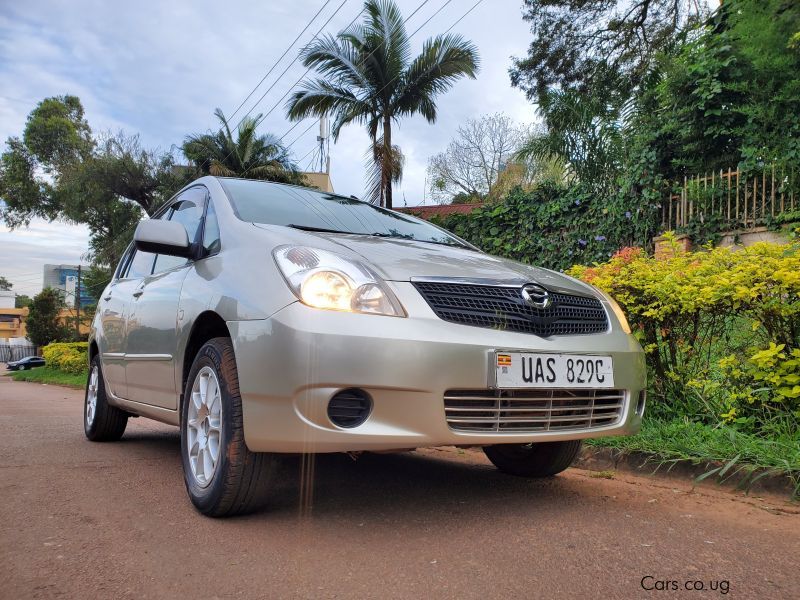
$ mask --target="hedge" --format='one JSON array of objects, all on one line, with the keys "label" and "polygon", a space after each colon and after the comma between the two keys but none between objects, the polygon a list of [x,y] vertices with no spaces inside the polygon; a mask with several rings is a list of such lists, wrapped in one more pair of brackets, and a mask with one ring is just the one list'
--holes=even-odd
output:
[{"label": "hedge", "polygon": [[67,373],[76,374],[80,374],[88,371],[88,362],[87,358],[88,348],[88,342],[60,342],[49,344],[42,349],[42,353],[48,366],[52,367]]}]

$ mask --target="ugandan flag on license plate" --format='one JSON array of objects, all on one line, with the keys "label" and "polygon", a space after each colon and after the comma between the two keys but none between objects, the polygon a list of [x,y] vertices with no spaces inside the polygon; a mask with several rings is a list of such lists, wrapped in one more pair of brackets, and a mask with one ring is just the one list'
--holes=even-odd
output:
[{"label": "ugandan flag on license plate", "polygon": [[497,354],[497,367],[510,367],[512,363],[511,356],[507,354]]}]

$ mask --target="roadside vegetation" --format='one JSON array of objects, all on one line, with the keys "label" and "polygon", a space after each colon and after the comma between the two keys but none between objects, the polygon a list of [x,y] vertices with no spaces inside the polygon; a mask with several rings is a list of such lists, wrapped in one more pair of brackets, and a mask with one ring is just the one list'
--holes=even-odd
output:
[{"label": "roadside vegetation", "polygon": [[[568,272],[609,292],[624,308],[648,356],[649,400],[643,430],[637,437],[593,439],[590,444],[647,452],[658,462],[681,460],[721,462],[708,476],[725,478],[735,471],[761,468],[788,474],[800,488],[800,243],[762,244],[740,251],[712,247],[722,232],[760,225],[790,235],[800,219],[795,200],[800,194],[796,167],[800,152],[800,88],[795,74],[800,67],[800,5],[784,0],[725,2],[713,13],[699,6],[653,0],[631,6],[621,2],[575,4],[566,0],[545,3],[525,0],[524,15],[535,35],[527,56],[515,60],[511,80],[536,102],[545,126],[521,144],[514,160],[523,166],[551,160],[564,167],[544,179],[524,181],[503,196],[482,192],[468,194],[485,205],[468,214],[452,214],[436,222],[488,252]],[[685,177],[732,168],[748,177],[777,180],[774,193],[793,199],[779,215],[764,210],[743,220],[711,209],[731,197],[729,182],[710,178],[691,190],[694,210],[676,232],[688,235],[698,249],[687,254],[668,236],[668,257],[653,258],[655,238],[663,232],[663,200],[679,194]],[[766,203],[768,194],[760,187],[759,200]]]},{"label": "roadside vegetation", "polygon": [[787,472],[800,493],[800,241],[784,244],[762,243],[743,249],[709,247],[685,253],[668,234],[671,243],[657,259],[638,248],[625,248],[603,263],[574,267],[567,272],[608,292],[623,307],[646,353],[649,372],[649,409],[642,434],[628,440],[599,440],[597,444],[649,452],[665,460],[681,459],[726,461],[731,465],[722,476],[749,465]]},{"label": "roadside vegetation", "polygon": [[79,389],[83,389],[86,385],[87,373],[68,373],[52,367],[46,366],[24,371],[14,372],[10,375],[14,381],[23,381],[53,385],[60,385]]},{"label": "roadside vegetation", "polygon": [[46,366],[12,373],[11,377],[16,381],[25,381],[74,387],[81,388],[85,387],[88,374],[88,364],[87,360],[88,342],[71,342],[69,343],[51,343],[43,348],[42,355],[46,362]]}]

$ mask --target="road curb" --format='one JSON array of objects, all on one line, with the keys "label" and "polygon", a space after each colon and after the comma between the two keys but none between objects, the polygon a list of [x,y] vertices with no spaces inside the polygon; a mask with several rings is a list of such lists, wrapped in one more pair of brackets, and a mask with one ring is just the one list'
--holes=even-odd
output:
[{"label": "road curb", "polygon": [[[616,471],[643,476],[655,476],[676,480],[696,482],[697,478],[714,469],[723,467],[725,463],[714,461],[695,462],[688,460],[680,460],[663,464],[664,459],[654,455],[642,452],[633,452],[610,448],[590,447],[584,446],[573,467],[593,471]],[[787,474],[775,473],[768,469],[756,469],[750,473],[743,471],[737,473],[735,465],[722,479],[713,475],[702,481],[698,485],[711,485],[728,489],[742,489],[751,492],[762,492],[792,497],[796,488]]]}]

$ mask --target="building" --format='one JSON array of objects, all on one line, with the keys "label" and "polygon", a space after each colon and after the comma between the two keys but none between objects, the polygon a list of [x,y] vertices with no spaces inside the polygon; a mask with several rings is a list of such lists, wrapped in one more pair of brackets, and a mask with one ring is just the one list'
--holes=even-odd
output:
[{"label": "building", "polygon": [[15,308],[15,300],[16,294],[12,291],[0,290],[0,345],[9,343],[13,338],[25,338],[26,333],[25,322],[28,312],[28,308]]},{"label": "building", "polygon": [[305,178],[308,186],[316,188],[323,192],[334,193],[333,185],[329,174],[324,172],[302,172],[302,174]]},{"label": "building", "polygon": [[45,264],[43,271],[43,288],[49,287],[63,292],[65,301],[69,306],[75,306],[76,290],[80,279],[80,291],[79,295],[81,307],[95,304],[96,300],[90,293],[81,277],[81,273],[86,271],[88,267],[79,265],[62,265]]},{"label": "building", "polygon": [[428,205],[404,207],[395,207],[395,210],[406,213],[411,214],[420,218],[428,220],[435,216],[444,216],[454,214],[468,214],[480,207],[484,206],[484,203],[465,203],[463,204],[454,204]]}]

